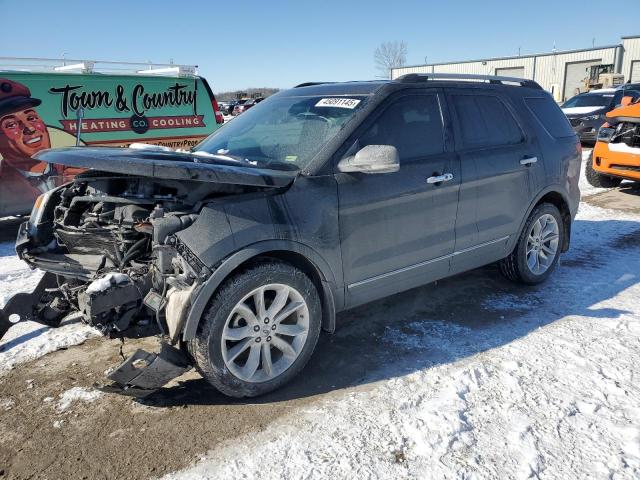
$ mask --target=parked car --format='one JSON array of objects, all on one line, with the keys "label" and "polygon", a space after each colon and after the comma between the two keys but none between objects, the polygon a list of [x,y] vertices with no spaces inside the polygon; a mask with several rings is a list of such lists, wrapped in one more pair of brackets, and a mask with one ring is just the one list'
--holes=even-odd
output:
[{"label": "parked car", "polygon": [[229,115],[228,111],[229,111],[230,106],[231,106],[229,102],[219,101],[218,103],[220,111],[225,115]]},{"label": "parked car", "polygon": [[561,253],[568,249],[572,222],[578,208],[581,147],[565,116],[550,96],[536,82],[498,77],[412,74],[390,81],[311,84],[277,93],[210,136],[189,153],[130,149],[64,149],[38,153],[37,160],[92,170],[38,199],[29,221],[20,227],[15,251],[28,265],[46,272],[35,293],[10,299],[0,318],[6,329],[11,314],[56,326],[66,314],[79,310],[85,321],[112,336],[126,335],[141,319],[157,325],[165,339],[159,355],[139,351],[111,374],[113,390],[141,397],[193,366],[222,393],[237,397],[256,396],[277,389],[297,375],[311,357],[321,330],[335,330],[336,312],[497,261],[508,279],[531,285],[541,283],[554,271]]},{"label": "parked car", "polygon": [[234,115],[238,115],[246,111],[259,103],[265,99],[261,97],[256,98],[248,99],[242,101],[242,99],[239,104],[234,107]]},{"label": "parked car", "polygon": [[68,182],[79,170],[33,160],[32,155],[44,149],[80,145],[126,146],[136,141],[176,148],[191,148],[218,128],[224,121],[213,94],[206,80],[198,76],[164,76],[139,74],[68,73],[0,71],[0,216],[29,214],[37,196],[53,187]]},{"label": "parked car", "polygon": [[229,102],[228,103],[227,110],[225,111],[226,115],[231,115],[233,114],[233,110],[238,103],[238,101],[237,100],[233,100]]},{"label": "parked car", "polygon": [[617,106],[621,104],[623,96],[630,96],[634,99],[640,98],[640,88],[635,88],[637,84],[632,85],[626,84],[619,87],[608,89],[595,90],[590,92],[579,94],[566,101],[561,107],[563,111],[568,118],[573,128],[579,136],[581,141],[586,144],[591,144],[595,143],[598,130],[606,120],[606,114]]},{"label": "parked car", "polygon": [[586,177],[590,184],[597,187],[610,188],[617,187],[624,179],[633,181],[640,182],[640,103],[633,104],[615,109],[607,113],[607,121],[600,129],[597,141],[586,167]]},{"label": "parked car", "polygon": [[245,108],[244,105],[251,99],[240,99],[234,104],[232,112],[232,115],[236,116],[243,112],[244,112]]}]

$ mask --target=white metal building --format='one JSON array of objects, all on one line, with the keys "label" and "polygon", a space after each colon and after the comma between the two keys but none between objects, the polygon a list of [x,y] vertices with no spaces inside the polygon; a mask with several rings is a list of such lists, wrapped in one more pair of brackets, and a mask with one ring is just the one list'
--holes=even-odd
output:
[{"label": "white metal building", "polygon": [[593,48],[567,51],[557,51],[532,55],[492,58],[466,61],[410,66],[392,69],[392,79],[410,73],[460,73],[511,76],[535,80],[545,89],[552,93],[557,101],[562,101],[574,95],[578,89],[583,89],[583,81],[586,76],[588,66],[600,64],[614,64],[616,73],[622,73],[627,81],[640,82],[640,35],[623,37],[620,44]]}]

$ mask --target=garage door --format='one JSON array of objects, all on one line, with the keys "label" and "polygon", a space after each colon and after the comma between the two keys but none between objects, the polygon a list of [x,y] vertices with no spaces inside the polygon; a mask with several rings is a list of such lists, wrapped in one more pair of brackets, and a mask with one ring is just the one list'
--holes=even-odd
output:
[{"label": "garage door", "polygon": [[503,76],[520,78],[524,78],[524,67],[513,67],[509,68],[495,68],[495,75],[499,76]]},{"label": "garage door", "polygon": [[640,82],[640,61],[632,61],[630,78],[631,82]]},{"label": "garage door", "polygon": [[593,65],[598,65],[602,63],[601,59],[597,59],[589,61],[569,63],[566,64],[565,75],[565,79],[563,93],[563,100],[570,98],[580,91],[581,92],[585,91],[584,84],[584,79],[589,75],[588,68]]}]

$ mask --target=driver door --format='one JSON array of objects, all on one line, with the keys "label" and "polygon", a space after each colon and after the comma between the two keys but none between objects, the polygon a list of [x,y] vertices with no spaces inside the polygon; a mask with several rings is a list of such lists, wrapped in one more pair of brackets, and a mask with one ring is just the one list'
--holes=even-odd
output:
[{"label": "driver door", "polygon": [[[458,159],[452,148],[448,115],[440,89],[426,89],[418,91],[404,92],[393,96],[371,115],[348,142],[350,155],[367,145],[392,145],[397,148],[400,159],[399,172],[380,174],[352,173],[336,173],[339,203],[339,219],[343,268],[348,306],[352,306],[424,284],[447,275],[449,271],[449,257],[453,252],[455,241],[455,226],[458,198],[460,168]],[[449,180],[430,184],[430,178],[445,175]]]}]

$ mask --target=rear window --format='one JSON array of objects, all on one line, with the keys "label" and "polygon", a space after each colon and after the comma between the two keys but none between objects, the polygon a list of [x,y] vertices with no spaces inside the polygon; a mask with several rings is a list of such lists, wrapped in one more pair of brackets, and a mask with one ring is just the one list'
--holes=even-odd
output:
[{"label": "rear window", "polygon": [[515,144],[522,142],[523,134],[518,124],[510,112],[498,97],[487,95],[453,95],[453,103],[460,127],[463,146],[473,148],[488,147]]},{"label": "rear window", "polygon": [[551,97],[532,97],[523,99],[530,110],[542,125],[553,137],[558,138],[573,137],[575,134],[567,118]]}]

